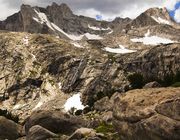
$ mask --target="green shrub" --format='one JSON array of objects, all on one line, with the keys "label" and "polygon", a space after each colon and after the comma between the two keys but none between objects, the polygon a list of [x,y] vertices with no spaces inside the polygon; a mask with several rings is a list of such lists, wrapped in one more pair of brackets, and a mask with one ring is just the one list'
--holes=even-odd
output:
[{"label": "green shrub", "polygon": [[180,82],[177,82],[171,85],[173,87],[180,87]]},{"label": "green shrub", "polygon": [[174,84],[176,82],[180,82],[180,71],[178,71],[174,77]]},{"label": "green shrub", "polygon": [[112,124],[108,124],[104,122],[103,122],[95,129],[97,133],[101,133],[105,134],[110,132],[114,132],[114,128]]},{"label": "green shrub", "polygon": [[174,79],[174,75],[172,74],[169,74],[165,75],[163,80],[162,83],[163,86],[167,87],[173,84]]},{"label": "green shrub", "polygon": [[173,73],[167,74],[166,74],[162,80],[159,80],[159,82],[162,86],[166,87],[171,86],[176,86],[177,88],[177,85],[180,81],[180,71],[179,71],[175,74],[171,74]]},{"label": "green shrub", "polygon": [[142,88],[144,85],[144,78],[142,74],[138,73],[134,73],[129,75],[127,76],[129,77],[127,77],[133,89],[135,89]]}]

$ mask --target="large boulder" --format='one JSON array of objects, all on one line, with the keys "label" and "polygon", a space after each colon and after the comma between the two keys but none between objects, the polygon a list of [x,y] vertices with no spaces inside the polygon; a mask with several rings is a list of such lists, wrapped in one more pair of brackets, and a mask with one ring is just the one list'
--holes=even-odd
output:
[{"label": "large boulder", "polygon": [[22,126],[21,126],[10,120],[9,120],[2,116],[0,116],[0,139],[4,139],[13,140],[19,138],[21,135],[22,130]]},{"label": "large boulder", "polygon": [[129,91],[124,95],[119,95],[119,98],[115,98],[114,108],[113,110],[114,124],[122,140],[125,139],[132,139],[141,140],[143,139],[150,140],[154,139],[161,140],[169,139],[176,140],[180,139],[180,88],[161,88],[157,89],[156,88],[152,89],[146,89]]},{"label": "large boulder", "polygon": [[39,111],[32,113],[32,114],[27,120],[25,124],[25,128],[26,134],[30,131],[29,130],[32,126],[39,125],[45,128],[54,133],[67,134],[69,134],[73,132],[77,129],[84,125],[84,121],[82,119],[65,114],[60,111]]},{"label": "large boulder", "polygon": [[42,140],[50,138],[55,138],[59,136],[42,127],[38,125],[34,125],[36,126],[31,127],[29,131],[27,136],[27,140]]},{"label": "large boulder", "polygon": [[81,128],[77,130],[70,136],[71,137],[67,140],[83,139],[81,138],[88,137],[95,137],[96,135],[96,131],[92,129],[86,128]]},{"label": "large boulder", "polygon": [[157,88],[162,86],[157,82],[155,81],[153,82],[148,83],[143,87],[144,89],[151,88]]},{"label": "large boulder", "polygon": [[101,99],[96,102],[95,101],[94,108],[95,110],[100,111],[107,111],[112,110],[113,104],[109,98],[107,97],[105,97]]}]

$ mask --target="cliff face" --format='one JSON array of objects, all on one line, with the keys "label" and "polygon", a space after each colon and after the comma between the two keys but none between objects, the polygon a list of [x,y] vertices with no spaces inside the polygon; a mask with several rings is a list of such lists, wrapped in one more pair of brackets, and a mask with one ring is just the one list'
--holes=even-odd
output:
[{"label": "cliff face", "polygon": [[[29,45],[27,48],[23,41],[23,37],[26,34],[20,33],[1,33],[1,65],[2,63],[1,72],[1,82],[2,100],[5,100],[11,97],[13,99],[12,106],[17,104],[22,101],[24,103],[27,97],[30,100],[35,100],[31,107],[35,105],[37,100],[44,94],[63,93],[68,94],[82,92],[82,100],[85,105],[93,106],[94,102],[106,96],[111,97],[115,91],[121,92],[131,87],[127,79],[128,73],[135,73],[133,72],[141,73],[145,79],[163,79],[168,74],[174,74],[178,72],[180,68],[180,57],[179,53],[180,51],[179,44],[174,44],[163,46],[159,46],[144,50],[140,50],[131,54],[117,55],[112,56],[107,52],[100,48],[96,47],[96,44],[87,44],[82,48],[75,48],[75,46],[65,41],[57,39],[52,36],[40,35],[32,35],[28,34],[29,40]],[[24,92],[28,94],[24,97]],[[59,90],[59,84],[61,85]]]},{"label": "cliff face", "polygon": [[[59,4],[53,3],[52,5],[47,7],[47,8],[36,7],[32,7],[28,5],[22,5],[20,11],[17,13],[9,17],[1,24],[0,29],[3,30],[14,31],[18,31],[22,32],[23,31],[33,33],[34,33],[57,34],[55,35],[61,34],[57,28],[61,28],[63,30],[67,33],[69,33],[77,35],[82,34],[87,32],[102,33],[104,32],[102,31],[100,32],[96,31],[92,31],[94,30],[88,28],[88,25],[100,27],[98,28],[107,28],[109,24],[108,22],[102,21],[104,22],[98,21],[94,20],[96,19],[80,16],[74,15],[70,8],[65,4],[57,5]],[[53,26],[56,25],[57,27]]]},{"label": "cliff face", "polygon": [[174,44],[170,45],[165,45],[163,46],[161,45],[154,47],[147,51],[147,50],[142,51],[137,53],[131,54],[129,57],[125,56],[119,60],[117,61],[122,62],[123,62],[123,67],[125,71],[138,72],[143,74],[147,79],[150,78],[156,77],[157,78],[162,78],[166,75],[175,73],[180,69],[180,65],[179,55],[180,51],[179,44]]}]

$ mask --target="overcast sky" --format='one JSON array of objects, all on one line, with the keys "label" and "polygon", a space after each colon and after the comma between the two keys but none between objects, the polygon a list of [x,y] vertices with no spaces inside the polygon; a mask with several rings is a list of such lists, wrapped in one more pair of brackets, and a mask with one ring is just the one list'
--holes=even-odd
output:
[{"label": "overcast sky", "polygon": [[27,4],[34,6],[41,6],[45,7],[53,2],[55,2],[59,4],[63,3],[67,3],[73,11],[75,13],[81,15],[89,16],[94,18],[98,15],[104,19],[106,20],[113,19],[118,16],[121,17],[127,17],[134,18],[147,9],[151,7],[167,7],[172,12],[171,15],[175,16],[176,20],[180,23],[180,8],[179,6],[175,8],[176,3],[180,2],[180,0],[0,0],[0,20],[4,19],[8,16],[18,11],[19,11],[20,7],[22,3]]}]

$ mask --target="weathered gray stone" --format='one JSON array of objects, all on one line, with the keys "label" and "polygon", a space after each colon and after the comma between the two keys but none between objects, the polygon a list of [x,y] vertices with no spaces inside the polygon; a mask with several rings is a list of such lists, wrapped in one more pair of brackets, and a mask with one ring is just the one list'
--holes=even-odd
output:
[{"label": "weathered gray stone", "polygon": [[7,119],[4,117],[0,116],[0,139],[6,139],[13,140],[19,138],[21,136],[22,126],[19,125],[12,121]]},{"label": "weathered gray stone", "polygon": [[25,139],[30,140],[43,140],[51,138],[56,138],[59,136],[46,129],[38,125],[34,125],[36,126],[31,127],[27,135],[27,138]]}]

